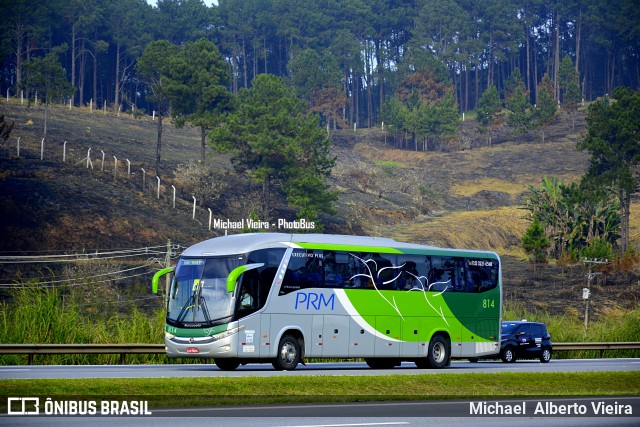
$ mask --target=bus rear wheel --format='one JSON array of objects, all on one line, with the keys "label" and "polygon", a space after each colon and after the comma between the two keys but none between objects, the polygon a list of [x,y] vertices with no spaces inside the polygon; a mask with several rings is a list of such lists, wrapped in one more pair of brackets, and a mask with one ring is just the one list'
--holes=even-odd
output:
[{"label": "bus rear wheel", "polygon": [[[442,368],[448,365],[451,353],[451,348],[449,340],[440,335],[434,335],[429,344],[427,357],[426,357],[426,365],[431,368],[438,369]],[[417,364],[419,368],[425,365],[423,361],[422,366]]]},{"label": "bus rear wheel", "polygon": [[240,364],[239,360],[234,358],[215,358],[214,362],[218,368],[224,371],[231,371],[236,369]]},{"label": "bus rear wheel", "polygon": [[278,370],[292,370],[296,368],[301,359],[301,350],[297,339],[291,335],[284,335],[280,341],[276,358],[272,363],[274,368]]}]

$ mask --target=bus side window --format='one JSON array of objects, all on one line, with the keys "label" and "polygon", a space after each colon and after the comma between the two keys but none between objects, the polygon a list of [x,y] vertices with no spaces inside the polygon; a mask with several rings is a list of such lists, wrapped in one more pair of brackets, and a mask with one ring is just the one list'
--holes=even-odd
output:
[{"label": "bus side window", "polygon": [[324,286],[328,288],[343,288],[343,280],[342,276],[339,272],[337,263],[336,258],[336,253],[333,251],[324,251],[323,258],[324,282]]}]

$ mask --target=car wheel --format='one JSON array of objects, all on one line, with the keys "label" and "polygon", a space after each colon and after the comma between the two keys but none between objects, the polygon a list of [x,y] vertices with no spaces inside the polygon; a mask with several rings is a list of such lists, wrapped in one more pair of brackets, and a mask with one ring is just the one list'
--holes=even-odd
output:
[{"label": "car wheel", "polygon": [[551,360],[552,354],[551,349],[547,347],[545,347],[542,351],[542,352],[540,356],[540,361],[543,363],[547,363]]},{"label": "car wheel", "polygon": [[223,358],[219,359],[214,359],[214,362],[218,368],[224,371],[231,371],[236,369],[240,364],[239,360],[234,358]]},{"label": "car wheel", "polygon": [[502,351],[501,356],[501,358],[503,362],[508,363],[514,363],[516,360],[516,356],[514,351],[512,347],[507,347]]},{"label": "car wheel", "polygon": [[469,360],[468,358],[469,362],[473,363],[477,363],[479,359],[477,358],[469,358]]},{"label": "car wheel", "polygon": [[291,335],[284,335],[280,341],[275,361],[273,363],[274,368],[278,370],[292,370],[296,368],[301,359],[301,353],[300,346],[296,338]]}]

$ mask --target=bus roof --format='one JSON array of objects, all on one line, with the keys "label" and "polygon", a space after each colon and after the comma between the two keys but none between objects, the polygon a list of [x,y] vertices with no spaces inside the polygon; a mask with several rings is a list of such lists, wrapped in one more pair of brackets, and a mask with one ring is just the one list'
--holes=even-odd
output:
[{"label": "bus roof", "polygon": [[263,233],[243,233],[213,238],[196,244],[186,249],[181,255],[187,257],[222,256],[247,253],[255,250],[273,247],[307,247],[331,249],[333,245],[361,251],[365,248],[370,248],[372,252],[382,249],[388,249],[383,252],[395,252],[400,253],[426,250],[431,251],[451,252],[451,257],[463,252],[468,255],[475,254],[499,258],[497,254],[487,251],[446,249],[430,246],[399,242],[389,238],[361,236],[318,234]]}]

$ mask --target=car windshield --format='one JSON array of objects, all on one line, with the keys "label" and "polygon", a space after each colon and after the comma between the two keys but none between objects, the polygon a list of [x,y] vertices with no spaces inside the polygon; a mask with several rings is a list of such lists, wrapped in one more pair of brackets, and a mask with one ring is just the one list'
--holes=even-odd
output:
[{"label": "car windshield", "polygon": [[519,324],[517,323],[503,322],[502,325],[502,334],[512,334]]},{"label": "car windshield", "polygon": [[167,319],[179,323],[200,323],[204,324],[228,317],[233,314],[232,292],[227,292],[227,277],[232,270],[244,263],[244,256],[232,256],[200,259],[185,258],[179,260],[169,294],[167,309]]}]

